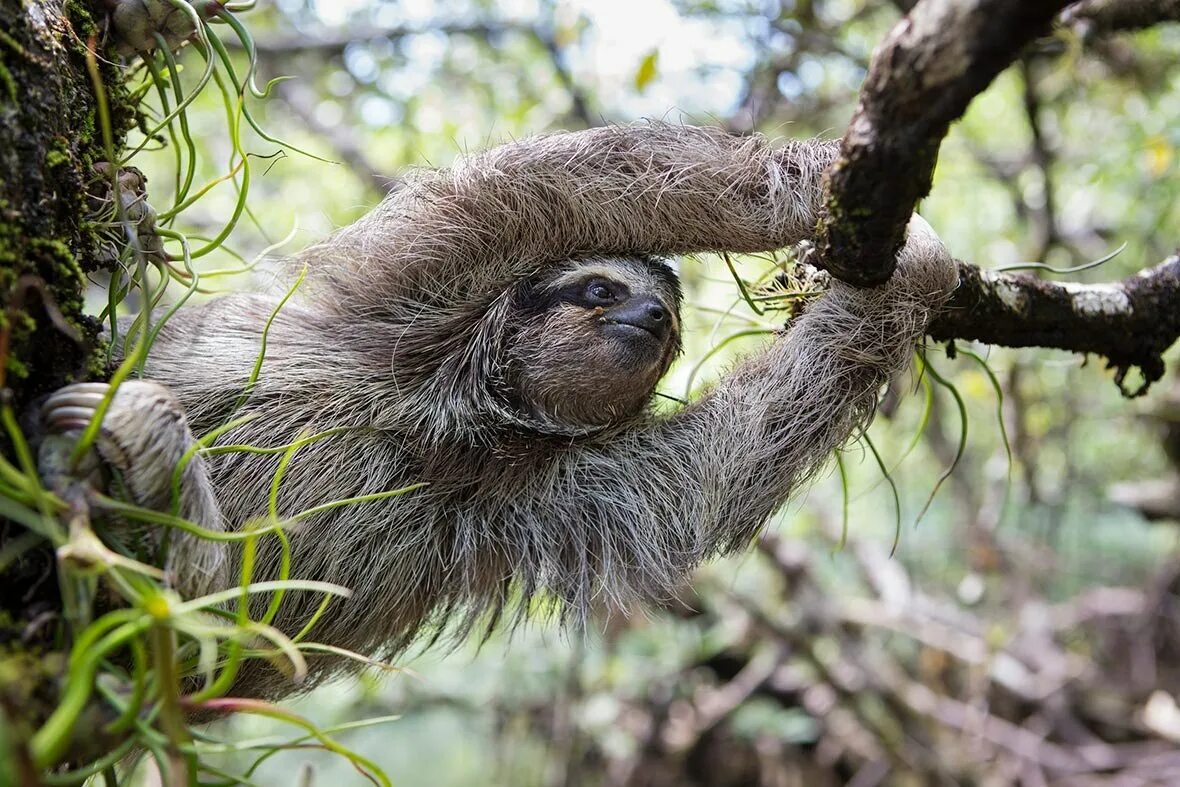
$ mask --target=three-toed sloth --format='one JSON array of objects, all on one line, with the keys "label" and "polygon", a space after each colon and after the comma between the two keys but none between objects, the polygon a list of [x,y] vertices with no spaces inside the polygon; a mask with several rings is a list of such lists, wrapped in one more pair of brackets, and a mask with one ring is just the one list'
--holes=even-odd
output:
[{"label": "three-toed sloth", "polygon": [[[353,590],[316,623],[310,638],[364,653],[390,653],[452,621],[460,630],[520,613],[533,598],[551,599],[566,617],[578,618],[596,604],[668,597],[696,563],[746,546],[776,509],[871,415],[881,384],[905,367],[930,318],[956,285],[955,267],[941,243],[921,220],[913,221],[892,280],[878,288],[858,289],[836,282],[763,351],[739,364],[706,394],[672,415],[656,416],[647,409],[656,384],[680,349],[680,287],[663,257],[702,251],[752,252],[782,248],[814,234],[835,144],[809,141],[770,145],[763,138],[684,126],[645,124],[531,138],[465,158],[451,168],[412,173],[370,214],[296,257],[309,271],[294,300],[278,310],[267,332],[261,374],[249,383],[277,297],[233,295],[181,310],[163,326],[146,366],[146,379],[121,386],[104,421],[99,449],[141,505],[168,508],[173,467],[194,438],[234,418],[251,417],[217,442],[272,447],[343,426],[343,430],[298,449],[280,479],[277,512],[283,518],[325,503],[423,483],[407,494],[327,509],[289,526],[292,577],[333,581]],[[269,494],[281,454],[230,452],[195,458],[183,470],[182,515],[208,528],[236,529],[267,514]],[[167,567],[178,589],[189,596],[234,583],[237,552],[221,543],[173,536]],[[59,430],[80,423],[95,407],[103,388],[84,384],[59,392],[46,410]],[[287,593],[275,624],[290,634],[302,628],[321,601],[314,593]],[[236,693],[280,695],[291,688],[266,667],[243,672]],[[256,579],[276,576],[280,552],[263,548]],[[319,659],[312,682],[341,664]]]}]

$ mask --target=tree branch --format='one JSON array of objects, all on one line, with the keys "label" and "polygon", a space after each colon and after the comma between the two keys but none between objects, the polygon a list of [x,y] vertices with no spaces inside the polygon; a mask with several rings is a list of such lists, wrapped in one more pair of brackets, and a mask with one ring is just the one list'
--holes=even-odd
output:
[{"label": "tree branch", "polygon": [[1067,0],[922,0],[894,27],[876,51],[860,95],[860,103],[845,134],[840,155],[829,172],[830,191],[819,246],[824,267],[840,279],[859,286],[877,284],[889,279],[910,216],[919,199],[928,194],[939,148],[951,122],[961,116],[971,99],[988,86],[995,76],[1017,57],[1027,43],[1045,31]]},{"label": "tree branch", "polygon": [[1130,396],[1141,394],[1165,372],[1162,355],[1180,336],[1180,252],[1157,265],[1118,282],[1099,284],[1054,283],[1022,274],[1008,274],[979,268],[959,262],[960,283],[947,310],[930,325],[929,334],[937,341],[961,339],[1011,347],[1045,347],[1102,356],[1118,371],[1116,379],[1122,389],[1124,376],[1131,367],[1139,367],[1144,379],[1141,388],[1123,391]]},{"label": "tree branch", "polygon": [[1063,13],[1062,21],[1086,37],[1092,34],[1139,30],[1164,22],[1180,21],[1180,0],[1083,0]]}]

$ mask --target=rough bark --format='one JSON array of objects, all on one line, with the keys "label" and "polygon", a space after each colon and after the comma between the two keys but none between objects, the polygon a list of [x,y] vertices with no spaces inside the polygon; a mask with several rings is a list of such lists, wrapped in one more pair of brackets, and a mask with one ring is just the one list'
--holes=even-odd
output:
[{"label": "rough bark", "polygon": [[[95,121],[95,99],[85,57],[85,42],[98,32],[87,4],[73,0],[0,0],[0,167],[0,324],[8,347],[1,346],[0,385],[18,405],[69,380],[86,378],[94,370],[97,323],[83,316],[82,293],[88,261],[96,260],[97,237],[85,221],[85,193],[93,178],[92,165],[101,158],[102,143]],[[130,118],[113,95],[115,132],[119,134]],[[117,86],[120,80],[113,67],[99,59],[97,63],[106,84]]]},{"label": "rough bark", "polygon": [[1116,378],[1121,387],[1125,373],[1132,367],[1138,367],[1144,376],[1143,386],[1125,393],[1138,395],[1165,373],[1162,355],[1180,336],[1180,255],[1174,255],[1162,263],[1118,282],[1086,285],[1045,281],[1031,276],[994,272],[959,262],[960,284],[947,310],[930,325],[929,334],[936,340],[964,339],[1011,347],[1045,347],[1101,356],[1119,372]]},{"label": "rough bark", "polygon": [[1068,3],[1064,0],[922,0],[893,29],[876,50],[853,117],[843,139],[841,153],[829,173],[830,192],[818,247],[821,264],[840,280],[865,287],[888,280],[910,216],[919,200],[929,192],[939,147],[951,123],[962,115],[971,99],[983,90],[1019,53],[1028,42],[1046,31],[1051,20]]},{"label": "rough bark", "polygon": [[[96,321],[83,315],[85,275],[99,258],[97,234],[87,221],[86,192],[93,187],[93,165],[104,157],[91,74],[87,66],[87,42],[99,34],[91,4],[75,0],[0,0],[0,398],[17,415],[37,396],[73,380],[92,378],[102,372]],[[51,548],[44,546],[21,551],[16,559],[0,564],[0,729],[0,784],[8,777],[34,783],[18,742],[11,752],[2,750],[24,738],[56,703],[57,677],[65,662],[53,649],[59,609]],[[119,87],[122,76],[100,56],[95,62],[112,100],[114,134],[119,139],[131,119]],[[0,517],[0,552],[26,531]],[[0,450],[11,459],[11,441],[0,429]]]}]

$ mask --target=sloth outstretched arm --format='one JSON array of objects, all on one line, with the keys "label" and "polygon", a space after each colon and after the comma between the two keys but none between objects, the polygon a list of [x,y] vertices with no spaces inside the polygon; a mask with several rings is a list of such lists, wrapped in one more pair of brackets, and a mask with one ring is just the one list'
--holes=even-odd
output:
[{"label": "sloth outstretched arm", "polygon": [[[299,256],[309,272],[299,303],[279,310],[269,331],[261,374],[240,406],[275,297],[231,296],[179,312],[164,326],[148,364],[148,377],[168,388],[198,434],[241,414],[254,417],[219,441],[274,446],[341,426],[347,430],[302,447],[286,469],[278,498],[280,515],[289,517],[328,502],[424,482],[427,486],[402,496],[339,507],[300,519],[290,527],[294,575],[346,584],[355,594],[317,624],[314,638],[362,652],[393,651],[458,615],[461,630],[541,594],[576,618],[596,603],[669,596],[688,570],[705,558],[739,549],[871,414],[881,383],[904,368],[930,317],[955,285],[955,268],[938,238],[916,218],[890,283],[864,291],[836,283],[762,353],[747,359],[698,402],[661,419],[646,410],[657,382],[679,350],[679,285],[659,256],[690,252],[771,250],[810,236],[823,198],[823,172],[835,155],[834,143],[795,142],[772,148],[761,137],[737,137],[713,130],[655,124],[602,129],[523,140],[465,159],[452,169],[412,174],[372,213]],[[231,452],[207,457],[207,470],[185,480],[211,489],[227,529],[264,514],[278,457]],[[290,594],[275,624],[298,631],[319,601]],[[277,695],[290,690],[275,678],[247,669],[236,691]],[[183,421],[159,440],[191,440]],[[262,554],[261,573],[276,572],[277,551]],[[322,676],[337,665],[319,661]]]},{"label": "sloth outstretched arm", "polygon": [[426,170],[409,174],[391,196],[362,219],[306,252],[320,270],[336,271],[331,288],[341,309],[352,313],[360,306],[388,307],[389,302],[404,298],[444,309],[462,308],[559,260],[594,255],[668,255],[705,251],[753,252],[784,247],[813,235],[822,198],[822,175],[837,153],[838,142],[790,141],[773,148],[758,136],[740,137],[715,129],[652,123],[540,136],[501,146],[462,160],[450,170]]}]

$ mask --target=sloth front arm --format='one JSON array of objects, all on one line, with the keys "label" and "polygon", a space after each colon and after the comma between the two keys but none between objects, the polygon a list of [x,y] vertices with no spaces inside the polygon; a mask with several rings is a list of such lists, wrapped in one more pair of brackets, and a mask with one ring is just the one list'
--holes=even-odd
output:
[{"label": "sloth front arm", "polygon": [[[226,530],[204,458],[197,451],[182,407],[168,388],[154,381],[135,380],[123,382],[114,393],[93,447],[135,504],[160,512],[172,513],[204,529],[217,533]],[[182,530],[173,534],[162,566],[171,582],[187,596],[197,596],[224,587],[229,567],[224,543]],[[81,383],[63,387],[48,398],[42,407],[43,424],[53,433],[80,435],[109,391],[107,383]],[[42,441],[39,459],[41,475],[51,482],[67,470],[63,461],[73,444],[59,439]],[[129,523],[117,522],[114,531],[132,543],[141,541],[126,528]],[[145,546],[154,549],[160,544],[161,529],[155,528]],[[173,476],[177,471],[179,484],[174,497]]]},{"label": "sloth front arm", "polygon": [[[550,488],[532,499],[553,526],[587,521],[586,508],[592,508],[594,525],[574,535],[598,561],[582,570],[600,572],[601,583],[589,583],[595,590],[622,597],[661,597],[677,586],[686,571],[703,559],[743,548],[780,506],[818,471],[855,431],[868,426],[882,385],[907,367],[931,315],[944,304],[958,279],[952,258],[925,222],[915,218],[891,281],[879,287],[862,290],[837,282],[763,352],[747,358],[697,402],[670,418],[641,426],[600,445],[591,445],[570,453]],[[572,581],[568,566],[553,565],[559,595],[584,606],[588,582]],[[580,544],[570,544],[560,555],[576,551]]]},{"label": "sloth front arm", "polygon": [[368,308],[400,310],[406,300],[435,309],[464,308],[533,274],[541,265],[584,255],[673,255],[706,251],[749,252],[776,250],[813,236],[824,195],[823,175],[838,153],[838,142],[790,139],[772,147],[762,135],[738,136],[716,129],[645,122],[535,137],[503,145],[459,160],[452,168],[411,173],[375,210],[304,253],[310,276],[323,284],[316,291],[322,303],[350,313]]}]

